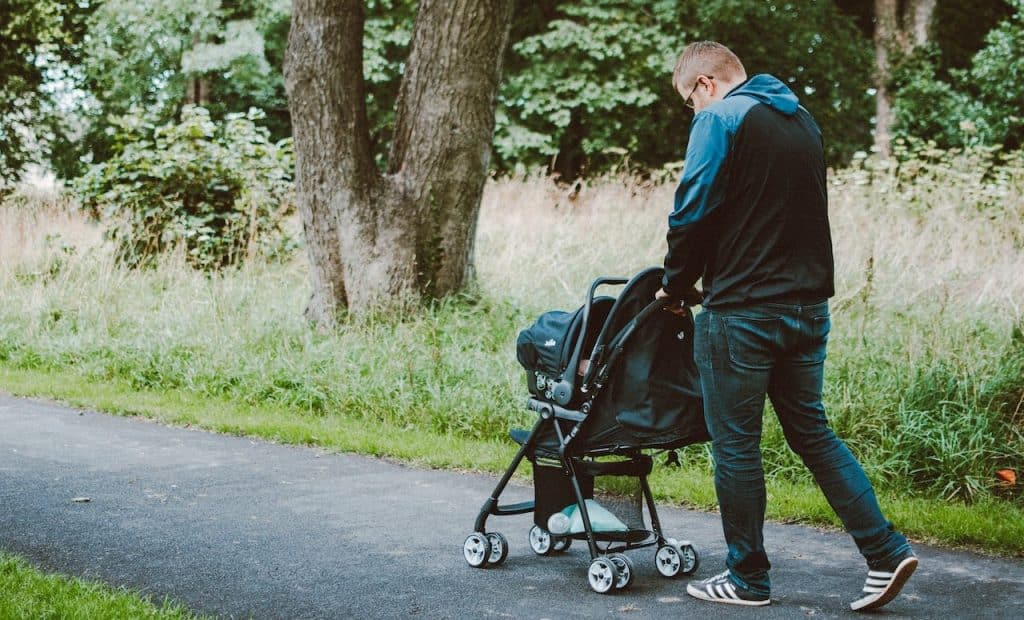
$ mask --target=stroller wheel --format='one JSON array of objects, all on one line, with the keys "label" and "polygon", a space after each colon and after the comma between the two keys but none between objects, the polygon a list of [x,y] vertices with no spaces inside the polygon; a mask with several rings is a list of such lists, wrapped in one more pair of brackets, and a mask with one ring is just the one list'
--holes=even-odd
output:
[{"label": "stroller wheel", "polygon": [[615,566],[618,570],[619,576],[615,584],[615,589],[624,589],[629,587],[635,581],[635,569],[631,560],[625,554],[613,554],[607,557]]},{"label": "stroller wheel", "polygon": [[565,536],[553,536],[554,541],[552,547],[552,551],[560,553],[567,551],[570,547],[572,543],[572,538]]},{"label": "stroller wheel", "polygon": [[615,564],[608,557],[598,557],[591,562],[588,571],[588,581],[590,586],[595,592],[603,594],[610,592],[618,582],[620,578],[619,572]]},{"label": "stroller wheel", "polygon": [[683,565],[682,574],[687,575],[693,574],[698,568],[700,563],[698,554],[695,548],[690,543],[685,543],[680,545],[679,549],[683,559]]},{"label": "stroller wheel", "polygon": [[670,538],[668,543],[658,548],[655,559],[657,569],[662,576],[672,578],[682,575],[689,575],[696,571],[699,564],[699,557],[694,547],[688,543],[681,544]]},{"label": "stroller wheel", "polygon": [[534,524],[529,531],[529,542],[532,550],[539,555],[549,555],[557,545],[553,545],[552,536],[547,530]]},{"label": "stroller wheel", "polygon": [[467,537],[464,543],[464,555],[467,562],[471,567],[480,568],[486,567],[490,559],[491,553],[491,547],[487,536],[479,532],[474,532]]},{"label": "stroller wheel", "polygon": [[490,546],[490,553],[488,559],[487,564],[491,566],[497,566],[501,564],[507,559],[509,552],[509,546],[507,540],[502,534],[495,532],[485,534]]}]

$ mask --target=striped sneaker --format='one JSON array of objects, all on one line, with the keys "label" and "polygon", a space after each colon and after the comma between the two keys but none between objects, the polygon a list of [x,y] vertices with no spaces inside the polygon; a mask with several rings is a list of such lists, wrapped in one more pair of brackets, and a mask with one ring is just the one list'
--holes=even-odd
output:
[{"label": "striped sneaker", "polygon": [[849,605],[853,611],[867,611],[879,608],[896,598],[905,584],[914,572],[918,564],[918,559],[911,553],[902,559],[892,571],[883,571],[869,570],[863,590],[863,596]]},{"label": "striped sneaker", "polygon": [[749,606],[763,606],[771,604],[769,596],[755,594],[736,585],[730,577],[730,572],[727,570],[720,574],[702,581],[688,584],[687,593],[696,598],[707,601]]}]

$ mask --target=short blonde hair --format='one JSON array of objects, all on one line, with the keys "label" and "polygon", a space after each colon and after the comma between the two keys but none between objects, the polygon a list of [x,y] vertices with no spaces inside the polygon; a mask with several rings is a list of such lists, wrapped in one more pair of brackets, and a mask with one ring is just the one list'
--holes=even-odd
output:
[{"label": "short blonde hair", "polygon": [[703,74],[730,81],[739,78],[745,78],[746,72],[739,58],[725,46],[713,41],[701,41],[689,44],[678,58],[673,74],[673,86],[677,91],[681,91],[683,86],[696,80],[697,76]]}]

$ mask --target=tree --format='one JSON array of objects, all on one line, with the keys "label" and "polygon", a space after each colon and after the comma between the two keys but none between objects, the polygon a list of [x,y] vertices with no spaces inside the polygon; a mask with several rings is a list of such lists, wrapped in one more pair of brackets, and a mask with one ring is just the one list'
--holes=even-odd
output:
[{"label": "tree", "polygon": [[890,155],[891,130],[894,119],[892,109],[892,96],[889,88],[894,58],[907,57],[928,42],[937,0],[874,0],[875,22],[874,38],[877,79],[875,131],[875,146],[880,156],[887,159]]},{"label": "tree", "polygon": [[364,7],[361,0],[295,0],[284,68],[292,118],[296,157],[296,194],[307,242],[313,293],[305,315],[322,326],[329,326],[343,306],[357,313],[425,297],[438,297],[461,289],[472,277],[472,252],[480,201],[488,170],[497,90],[512,15],[512,0],[421,0],[397,101],[394,132],[384,172],[375,165],[371,145],[363,68]]}]

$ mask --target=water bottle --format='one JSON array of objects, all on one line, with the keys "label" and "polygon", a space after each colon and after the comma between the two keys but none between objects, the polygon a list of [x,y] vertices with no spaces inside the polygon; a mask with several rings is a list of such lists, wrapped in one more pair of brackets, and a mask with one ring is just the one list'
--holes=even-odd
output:
[{"label": "water bottle", "polygon": [[[554,513],[550,516],[547,522],[547,527],[549,532],[554,535],[563,535],[570,532],[571,524],[571,519],[564,511]],[[575,512],[576,505],[574,504],[570,507]]]}]

